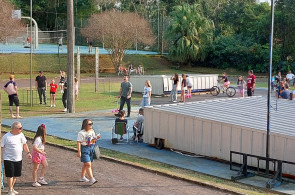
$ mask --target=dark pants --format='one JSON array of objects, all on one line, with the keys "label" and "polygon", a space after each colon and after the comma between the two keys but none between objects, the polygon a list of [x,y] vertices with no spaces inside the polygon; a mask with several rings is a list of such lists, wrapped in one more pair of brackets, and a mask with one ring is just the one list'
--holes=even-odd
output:
[{"label": "dark pants", "polygon": [[62,97],[62,101],[65,109],[66,107],[67,109],[67,90],[65,89]]},{"label": "dark pants", "polygon": [[42,95],[43,97],[44,102],[46,105],[46,94],[45,87],[38,87],[38,95],[39,93],[40,104],[42,104]]},{"label": "dark pants", "polygon": [[131,98],[127,99],[127,97],[125,97],[121,96],[120,101],[120,110],[123,110],[123,108],[126,101],[127,107],[127,111],[128,109],[127,114],[128,112],[127,116],[130,116],[131,106],[130,107]]},{"label": "dark pants", "polygon": [[254,93],[254,91],[251,91],[253,90],[248,88],[247,90],[247,94],[248,96],[252,96]]}]

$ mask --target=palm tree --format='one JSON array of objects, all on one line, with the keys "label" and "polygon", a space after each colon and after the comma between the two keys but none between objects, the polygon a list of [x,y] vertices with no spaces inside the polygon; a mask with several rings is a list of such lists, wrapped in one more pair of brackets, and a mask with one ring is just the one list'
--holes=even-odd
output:
[{"label": "palm tree", "polygon": [[198,4],[191,5],[187,4],[182,4],[184,5],[174,7],[174,10],[171,14],[171,24],[167,30],[166,38],[168,38],[172,45],[169,51],[169,55],[176,60],[182,63],[189,64],[193,61],[199,60],[203,61],[206,57],[208,49],[213,38],[213,33],[214,25],[212,21],[203,16],[202,10]]}]

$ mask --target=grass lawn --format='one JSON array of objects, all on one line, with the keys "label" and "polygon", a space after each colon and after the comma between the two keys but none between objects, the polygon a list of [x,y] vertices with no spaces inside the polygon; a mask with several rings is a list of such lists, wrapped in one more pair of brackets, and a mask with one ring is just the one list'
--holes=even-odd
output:
[{"label": "grass lawn", "polygon": [[[200,182],[226,189],[240,193],[252,195],[269,194],[269,195],[274,194],[265,190],[252,187],[238,183],[227,180],[222,179],[206,175],[192,171],[165,164],[131,155],[123,153],[101,148],[100,150],[102,155],[106,157],[118,160],[140,167],[145,168],[150,170],[159,171],[169,175],[183,178],[188,179],[192,181]],[[52,136],[47,136],[47,143],[57,144],[71,148],[76,148],[76,142],[68,140],[62,139]],[[28,131],[24,130],[23,132],[25,136],[32,139],[35,135],[35,132]],[[2,127],[2,132],[7,132],[11,129],[7,127]]]},{"label": "grass lawn", "polygon": [[[98,93],[94,93],[94,84],[82,84],[80,88],[79,95],[79,100],[75,102],[75,111],[78,112],[92,111],[96,110],[115,109],[118,107],[116,101],[120,100],[114,97],[118,95],[120,87],[120,83],[99,83]],[[38,96],[36,90],[33,93],[34,100],[33,101],[33,107],[30,106],[30,99],[27,104],[27,96],[27,91],[24,89],[19,89],[19,99],[21,104],[20,107],[21,116],[26,117],[40,115],[47,115],[52,114],[61,113],[64,108],[62,102],[62,94],[58,91],[56,95],[56,108],[51,108],[50,103],[49,90],[47,90],[47,105],[39,105]],[[10,118],[9,109],[9,103],[7,95],[4,90],[0,90],[2,97],[2,118]],[[142,98],[140,94],[133,93],[133,100],[138,100]],[[16,107],[13,107],[14,112]]]}]

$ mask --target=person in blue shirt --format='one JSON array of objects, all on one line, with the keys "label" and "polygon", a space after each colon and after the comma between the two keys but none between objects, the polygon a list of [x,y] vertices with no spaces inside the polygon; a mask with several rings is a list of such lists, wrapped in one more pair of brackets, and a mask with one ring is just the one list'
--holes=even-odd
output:
[{"label": "person in blue shirt", "polygon": [[285,84],[284,89],[282,93],[280,93],[279,97],[283,99],[289,99],[290,95],[289,86],[288,84]]}]

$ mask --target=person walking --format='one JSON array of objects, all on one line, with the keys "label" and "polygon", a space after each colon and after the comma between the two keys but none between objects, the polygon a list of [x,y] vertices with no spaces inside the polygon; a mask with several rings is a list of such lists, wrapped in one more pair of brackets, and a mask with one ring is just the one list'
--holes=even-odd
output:
[{"label": "person walking", "polygon": [[141,107],[144,108],[146,106],[150,106],[151,98],[152,86],[149,80],[146,80],[144,89],[142,103],[141,102]]},{"label": "person walking", "polygon": [[[24,118],[20,116],[19,97],[18,99],[17,90],[17,85],[14,79],[15,78],[14,75],[10,75],[10,81],[5,84],[4,87],[4,91],[8,94],[9,102],[9,109],[11,117],[12,118],[17,118],[19,119]],[[16,117],[13,113],[13,104],[15,104],[16,108]]]},{"label": "person walking", "polygon": [[41,70],[40,69],[39,74],[36,78],[35,82],[35,86],[38,91],[39,96],[40,104],[42,104],[42,95],[43,97],[44,103],[46,106],[46,93],[47,85],[46,78],[43,74],[43,71]]},{"label": "person walking", "polygon": [[[121,84],[120,91],[118,98],[120,98],[120,107],[119,111],[123,110],[123,108],[126,101],[127,107],[127,117],[130,117],[131,107],[131,101],[132,87],[132,83],[128,81],[128,76],[124,76],[124,80]],[[114,115],[117,116],[118,116],[118,114]]]},{"label": "person walking", "polygon": [[[46,128],[44,124],[41,124],[38,128],[35,136],[33,140],[33,150],[32,154],[33,170],[32,174],[33,176],[33,184],[31,184],[35,187],[40,187],[42,183],[42,185],[46,185],[48,184],[45,180],[44,178],[45,172],[48,166],[48,163],[46,159],[46,152],[43,150],[45,149],[44,146],[46,142]],[[39,167],[40,164],[42,164],[42,167],[39,179],[37,181],[37,174]]]},{"label": "person walking", "polygon": [[32,157],[27,144],[27,140],[22,132],[22,124],[19,122],[14,122],[11,127],[11,131],[5,134],[2,139],[1,148],[2,146],[4,164],[5,174],[7,178],[8,188],[8,194],[10,195],[14,195],[19,193],[14,189],[14,186],[16,182],[16,178],[21,176],[22,166],[22,153],[24,149],[29,159],[32,159]]},{"label": "person walking", "polygon": [[177,73],[175,73],[174,76],[173,76],[169,79],[173,81],[173,85],[170,95],[170,101],[173,102],[177,102],[177,89],[179,81],[179,77]]},{"label": "person walking", "polygon": [[[95,153],[94,148],[96,141],[101,138],[100,133],[96,135],[92,127],[93,127],[93,122],[89,119],[84,119],[82,123],[82,127],[80,132],[78,133],[77,140],[77,155],[83,163],[80,181],[83,182],[89,182],[92,184],[96,183],[98,181],[94,178],[93,174],[91,165],[92,165],[94,153]],[[88,180],[86,177],[86,173],[88,174],[89,178]]]},{"label": "person walking", "polygon": [[256,82],[256,77],[253,73],[253,70],[249,70],[248,72],[247,87],[247,94],[248,96],[252,96],[254,93],[255,86]]}]

